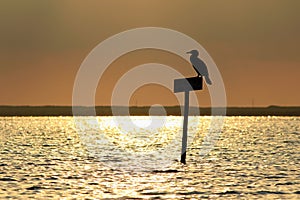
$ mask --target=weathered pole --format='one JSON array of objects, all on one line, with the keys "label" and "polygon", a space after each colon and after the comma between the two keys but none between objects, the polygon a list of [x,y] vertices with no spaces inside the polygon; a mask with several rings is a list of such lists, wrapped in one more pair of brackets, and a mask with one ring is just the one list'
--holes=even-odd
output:
[{"label": "weathered pole", "polygon": [[184,113],[183,130],[182,141],[181,158],[180,162],[184,164],[186,164],[186,157],[187,143],[188,131],[187,133],[188,127],[189,105],[189,91],[200,90],[202,90],[202,81],[203,83],[202,77],[191,77],[193,78],[179,79],[174,80],[174,93],[180,92],[184,92],[185,93],[184,102]]},{"label": "weathered pole", "polygon": [[183,127],[182,144],[181,159],[181,163],[186,164],[186,157],[187,141],[187,137],[188,123],[189,107],[189,91],[185,91],[184,109],[184,118]]}]

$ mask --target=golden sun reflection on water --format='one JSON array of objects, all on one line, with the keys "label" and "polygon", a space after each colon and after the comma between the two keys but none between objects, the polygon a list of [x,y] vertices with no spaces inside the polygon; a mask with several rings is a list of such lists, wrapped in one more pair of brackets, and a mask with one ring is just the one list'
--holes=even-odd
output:
[{"label": "golden sun reflection on water", "polygon": [[162,124],[158,124],[157,128],[155,120],[148,117],[125,117],[117,119],[117,124],[110,118],[99,118],[99,125],[103,134],[115,145],[127,151],[142,152],[148,151],[152,151],[158,148],[163,148],[175,139],[177,134],[180,130],[181,119],[177,117],[170,117]]}]

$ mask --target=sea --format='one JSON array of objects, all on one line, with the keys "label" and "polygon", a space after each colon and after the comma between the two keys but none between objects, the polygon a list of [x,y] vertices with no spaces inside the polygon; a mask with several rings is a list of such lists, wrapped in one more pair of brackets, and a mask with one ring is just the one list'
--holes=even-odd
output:
[{"label": "sea", "polygon": [[186,155],[186,164],[180,163],[182,143],[182,125],[183,118],[179,116],[162,116],[152,117],[147,116],[121,117],[52,117],[0,117],[0,199],[300,199],[300,117],[250,116],[219,117],[215,118],[211,116],[190,116],[188,126],[188,141]]}]

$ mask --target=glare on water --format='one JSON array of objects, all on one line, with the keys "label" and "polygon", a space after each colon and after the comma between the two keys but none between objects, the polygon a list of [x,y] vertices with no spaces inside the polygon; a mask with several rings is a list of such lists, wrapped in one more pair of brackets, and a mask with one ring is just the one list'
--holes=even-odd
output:
[{"label": "glare on water", "polygon": [[[87,124],[91,127],[86,129],[86,133],[97,136],[98,142],[105,141],[110,143],[94,143],[103,147],[103,154],[99,151],[94,151],[81,134],[76,128],[72,117],[0,117],[0,198],[40,199],[67,198],[141,198],[187,198],[216,198],[220,197],[224,199],[248,198],[279,199],[300,199],[300,117],[226,117],[223,129],[213,149],[205,156],[201,156],[200,152],[203,147],[205,135],[210,131],[210,117],[191,117],[189,123],[189,142],[187,157],[187,165],[183,166],[174,159],[180,156],[182,117],[167,116],[163,126],[156,126],[149,124],[149,118],[140,116],[131,118],[138,126],[128,126],[127,118],[119,118],[116,125],[112,117],[98,117],[96,122]],[[160,159],[170,160],[171,164],[166,170],[137,170],[133,167],[130,171],[118,168],[121,160],[130,164],[130,159],[140,155],[144,156],[144,152],[154,152],[153,158],[145,159],[143,165],[153,162],[153,166],[159,167]],[[161,156],[154,153],[167,148],[170,155]],[[124,155],[131,154],[127,158],[118,156],[118,151]],[[153,120],[164,121],[163,117],[158,117]],[[104,135],[107,140],[103,140],[99,135]],[[174,152],[169,150],[174,148]],[[109,164],[105,163],[107,159]]]}]

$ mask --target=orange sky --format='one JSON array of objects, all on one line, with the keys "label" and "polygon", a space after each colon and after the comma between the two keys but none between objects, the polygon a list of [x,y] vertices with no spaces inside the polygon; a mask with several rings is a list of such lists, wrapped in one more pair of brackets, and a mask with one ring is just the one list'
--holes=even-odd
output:
[{"label": "orange sky", "polygon": [[[95,46],[108,37],[125,30],[138,27],[153,26],[169,28],[179,31],[197,40],[209,53],[217,65],[223,77],[229,106],[251,106],[254,101],[254,106],[279,105],[300,105],[299,81],[300,67],[299,45],[300,41],[300,2],[291,0],[283,1],[279,0],[231,1],[201,1],[153,0],[149,1],[131,0],[126,1],[108,0],[99,1],[59,0],[47,1],[31,0],[23,1],[1,0],[0,5],[0,88],[1,94],[0,105],[71,105],[74,79],[82,61]],[[145,50],[131,53],[116,60],[110,67],[106,79],[111,80],[105,87],[99,83],[96,99],[97,105],[108,105],[110,101],[110,95],[114,82],[117,78],[135,65],[154,61],[170,65],[187,76],[191,76],[194,72],[185,61],[167,52],[151,50]],[[136,91],[131,99],[131,104],[148,105],[158,103],[165,105],[173,105],[178,103],[172,93],[154,85],[147,85]],[[205,90],[196,94],[202,99],[200,105],[210,106],[209,93]],[[162,91],[163,95],[157,95],[157,91]],[[122,65],[123,71],[119,70]]]}]

